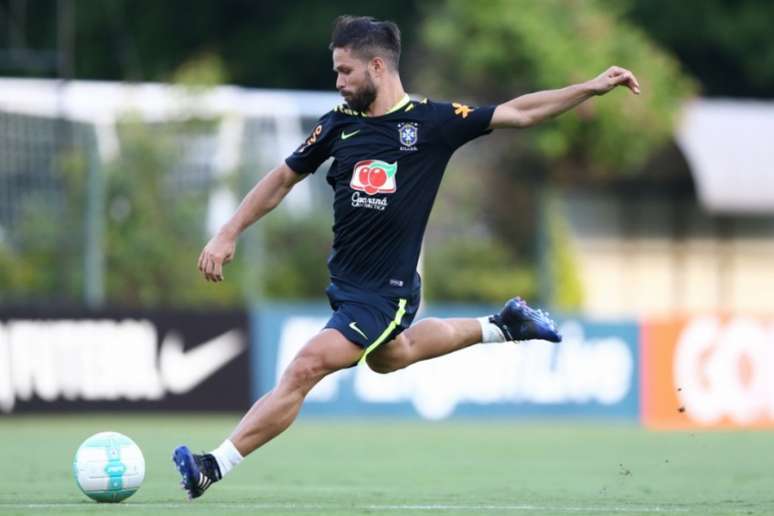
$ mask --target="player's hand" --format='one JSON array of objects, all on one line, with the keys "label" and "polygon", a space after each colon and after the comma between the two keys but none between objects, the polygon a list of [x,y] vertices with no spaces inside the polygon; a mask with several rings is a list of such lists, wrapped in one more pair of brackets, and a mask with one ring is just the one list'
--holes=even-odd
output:
[{"label": "player's hand", "polygon": [[224,280],[223,271],[223,266],[228,263],[233,259],[236,248],[236,239],[224,233],[218,233],[209,241],[202,251],[198,259],[198,269],[204,276],[207,281],[218,282]]},{"label": "player's hand", "polygon": [[596,95],[602,95],[608,92],[618,86],[624,86],[629,88],[633,93],[638,95],[640,92],[640,87],[636,78],[632,72],[626,69],[617,66],[613,66],[589,82],[592,89]]}]

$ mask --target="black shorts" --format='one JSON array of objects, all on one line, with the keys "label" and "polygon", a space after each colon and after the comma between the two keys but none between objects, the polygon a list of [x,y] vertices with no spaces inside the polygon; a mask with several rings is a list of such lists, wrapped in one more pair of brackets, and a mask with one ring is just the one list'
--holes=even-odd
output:
[{"label": "black shorts", "polygon": [[420,301],[420,289],[416,289],[409,298],[396,298],[359,290],[333,283],[325,290],[334,313],[324,328],[334,328],[342,333],[348,340],[365,349],[364,357],[380,345],[391,340],[409,327],[417,313]]}]

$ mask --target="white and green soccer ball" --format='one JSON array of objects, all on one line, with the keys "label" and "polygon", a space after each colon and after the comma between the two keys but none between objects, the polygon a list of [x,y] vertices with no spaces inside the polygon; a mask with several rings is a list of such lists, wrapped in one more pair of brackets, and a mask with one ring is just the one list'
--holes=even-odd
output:
[{"label": "white and green soccer ball", "polygon": [[115,432],[100,432],[86,439],[77,450],[73,463],[73,472],[77,484],[84,494],[99,502],[119,502],[129,497],[139,489],[145,474],[145,462],[142,452],[135,442],[123,434]]}]

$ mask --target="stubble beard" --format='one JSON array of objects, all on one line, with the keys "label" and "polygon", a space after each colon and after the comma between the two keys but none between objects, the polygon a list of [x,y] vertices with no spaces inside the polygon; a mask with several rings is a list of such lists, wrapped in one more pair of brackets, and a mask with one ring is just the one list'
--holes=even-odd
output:
[{"label": "stubble beard", "polygon": [[345,99],[349,107],[355,111],[360,112],[366,112],[375,100],[377,95],[376,87],[371,78],[370,73],[367,73],[365,85],[359,90],[354,92],[350,97]]}]

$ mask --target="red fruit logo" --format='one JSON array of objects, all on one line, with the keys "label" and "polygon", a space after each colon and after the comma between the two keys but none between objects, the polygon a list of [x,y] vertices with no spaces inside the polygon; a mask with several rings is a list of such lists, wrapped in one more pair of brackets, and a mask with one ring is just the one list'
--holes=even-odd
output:
[{"label": "red fruit logo", "polygon": [[366,160],[359,162],[355,165],[350,185],[354,190],[363,191],[369,195],[373,195],[377,193],[394,193],[397,187],[395,179],[397,168],[397,162],[392,164],[377,160]]},{"label": "red fruit logo", "polygon": [[369,185],[370,181],[369,180],[370,167],[365,166],[357,170],[356,168],[358,176],[358,177],[360,184],[365,185]]},{"label": "red fruit logo", "polygon": [[381,187],[386,183],[387,177],[386,173],[383,169],[377,168],[371,168],[369,174],[369,181],[371,185],[377,188]]}]

